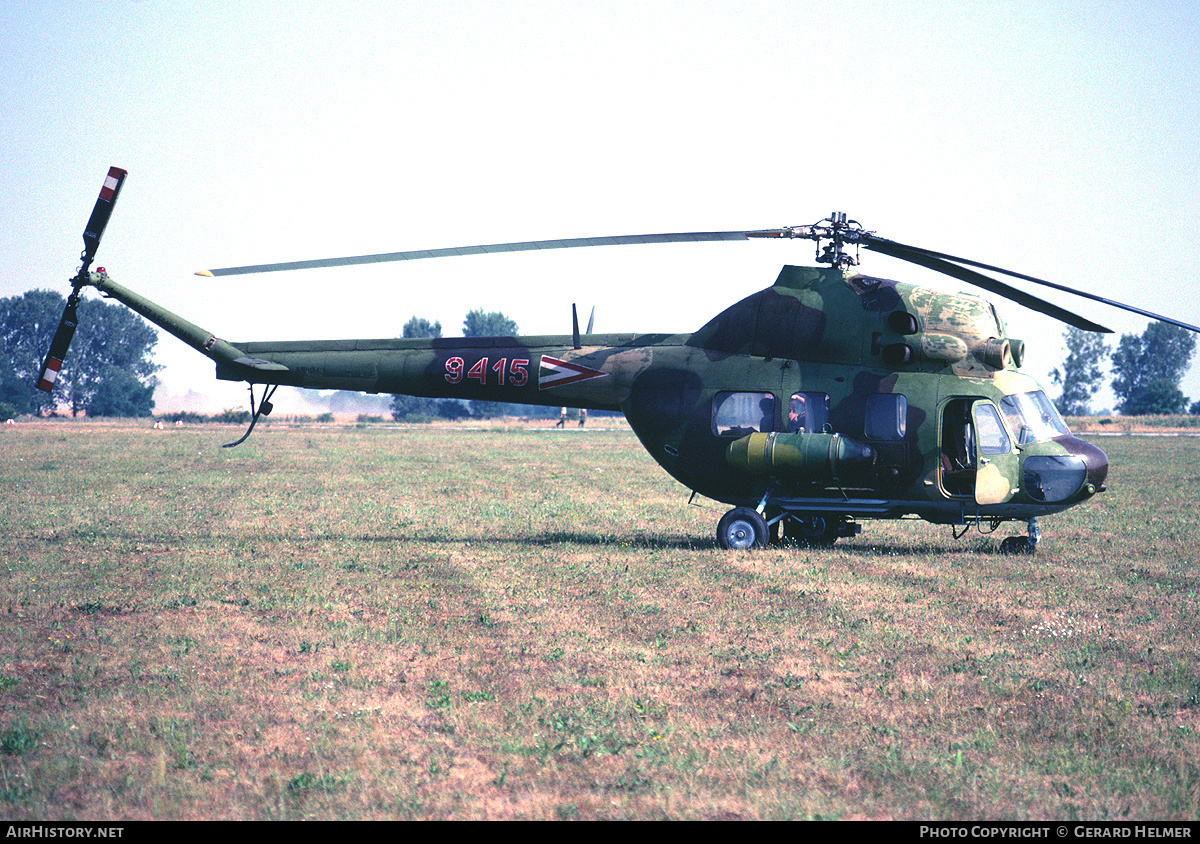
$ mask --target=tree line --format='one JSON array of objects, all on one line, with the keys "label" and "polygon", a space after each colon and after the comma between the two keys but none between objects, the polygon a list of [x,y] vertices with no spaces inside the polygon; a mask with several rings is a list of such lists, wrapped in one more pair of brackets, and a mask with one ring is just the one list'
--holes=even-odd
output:
[{"label": "tree line", "polygon": [[1111,364],[1111,387],[1118,400],[1117,410],[1125,416],[1200,414],[1200,399],[1190,404],[1180,389],[1180,383],[1189,366],[1195,350],[1196,336],[1194,332],[1171,324],[1156,321],[1150,323],[1144,333],[1122,335],[1115,349],[1110,351],[1103,335],[1071,327],[1064,334],[1067,356],[1062,365],[1051,372],[1051,380],[1063,390],[1055,403],[1061,414],[1072,416],[1085,416],[1091,413],[1090,401],[1104,384],[1103,366],[1106,360]]}]

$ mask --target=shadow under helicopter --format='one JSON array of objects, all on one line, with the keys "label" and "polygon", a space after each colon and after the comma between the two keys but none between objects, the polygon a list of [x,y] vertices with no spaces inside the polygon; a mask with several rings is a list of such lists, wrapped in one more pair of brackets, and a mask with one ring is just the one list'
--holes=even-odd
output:
[{"label": "shadow under helicopter", "polygon": [[[419,531],[407,534],[386,533],[345,535],[334,532],[320,532],[303,535],[276,533],[237,538],[238,545],[316,546],[330,542],[355,542],[403,546],[420,543],[438,546],[481,545],[556,547],[577,546],[618,550],[639,549],[654,551],[701,551],[722,550],[715,538],[681,534],[631,534],[624,536],[583,531],[547,530],[538,533],[504,536],[481,534],[448,534]],[[890,557],[930,554],[960,554],[1012,556],[999,548],[1003,536],[980,534],[972,545],[948,540],[943,543],[925,540],[903,541],[847,541],[826,545],[809,545],[789,542],[758,551],[756,555],[771,550],[795,554],[834,551],[857,557],[885,556]],[[86,529],[48,538],[46,542],[60,542],[85,536],[92,541],[102,538],[134,543],[152,543],[156,541],[151,535],[128,531],[108,531],[100,529]],[[220,538],[215,532],[211,538]],[[722,552],[741,554],[748,552]]]},{"label": "shadow under helicopter", "polygon": [[[580,546],[596,548],[699,551],[722,550],[715,538],[676,534],[635,534],[624,536],[578,531],[548,530],[540,533],[508,536],[456,534],[452,535],[417,533],[405,535],[362,535],[351,537],[328,537],[362,542],[397,543],[419,542],[440,545],[480,544],[551,547],[556,546]],[[879,541],[872,542],[848,541],[825,545],[807,545],[800,543],[783,543],[757,552],[776,550],[786,553],[812,553],[822,551],[836,551],[855,556],[906,556],[928,554],[955,554],[992,555],[1010,557],[1011,553],[1001,550],[1002,535],[980,534],[974,543],[964,544],[963,539],[941,543],[915,539],[912,543]],[[277,541],[294,541],[294,539],[280,536]]]}]

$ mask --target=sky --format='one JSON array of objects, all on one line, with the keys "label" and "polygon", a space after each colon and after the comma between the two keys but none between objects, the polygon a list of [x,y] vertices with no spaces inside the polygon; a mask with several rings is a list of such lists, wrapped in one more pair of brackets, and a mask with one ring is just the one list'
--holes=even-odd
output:
[{"label": "sky", "polygon": [[[674,244],[485,256],[211,279],[192,275],[203,268],[494,242],[642,233],[755,229],[808,224],[842,210],[882,237],[999,265],[1200,324],[1200,5],[1175,2],[703,2],[439,2],[65,2],[45,1],[0,7],[0,176],[8,191],[0,234],[0,297],[45,287],[67,293],[78,263],[83,228],[110,164],[130,171],[96,259],[115,280],[231,341],[397,336],[412,314],[441,322],[447,336],[459,334],[467,310],[502,310],[526,333],[570,333],[570,303],[596,310],[596,331],[691,332],[732,302],[771,284],[783,264],[812,264],[811,241]],[[165,334],[158,344],[160,410],[190,397],[209,411],[246,405],[246,386],[215,381],[211,362]],[[994,298],[1011,336],[1026,340],[1025,370],[1056,394],[1047,374],[1065,357],[1062,324]],[[862,272],[957,291],[963,284],[887,257],[864,252]],[[1122,334],[1143,332],[1146,318],[1024,285]],[[1181,386],[1189,398],[1200,399],[1200,366],[1194,365]],[[1107,388],[1093,406],[1115,404]],[[274,404],[291,408],[284,388]]]}]

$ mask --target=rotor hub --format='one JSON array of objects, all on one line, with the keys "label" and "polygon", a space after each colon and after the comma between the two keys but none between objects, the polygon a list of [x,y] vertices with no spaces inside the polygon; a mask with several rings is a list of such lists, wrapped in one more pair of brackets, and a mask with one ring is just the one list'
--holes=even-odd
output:
[{"label": "rotor hub", "polygon": [[[850,255],[844,248],[847,243],[857,244],[861,236],[867,233],[856,220],[848,220],[846,213],[834,211],[830,216],[812,227],[818,246],[816,261],[845,269],[859,264],[857,248],[854,255]],[[822,249],[822,240],[827,241]]]},{"label": "rotor hub", "polygon": [[851,255],[845,248],[847,244],[858,245],[873,234],[864,229],[856,220],[849,220],[846,213],[835,211],[828,217],[812,225],[745,233],[750,237],[772,237],[806,239],[817,241],[816,261],[843,269],[855,266],[859,263],[857,249]]}]

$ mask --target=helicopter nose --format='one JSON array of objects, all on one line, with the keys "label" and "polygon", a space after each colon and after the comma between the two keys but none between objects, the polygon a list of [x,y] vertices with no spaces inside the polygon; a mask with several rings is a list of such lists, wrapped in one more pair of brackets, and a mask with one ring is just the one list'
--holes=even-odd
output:
[{"label": "helicopter nose", "polygon": [[1063,453],[1046,453],[1029,455],[1022,462],[1023,471],[1022,486],[1028,495],[1037,501],[1052,503],[1083,500],[1105,489],[1105,482],[1108,466],[1107,457],[1100,449],[1072,435],[1054,438],[1053,443],[1061,449]]},{"label": "helicopter nose", "polygon": [[1106,479],[1108,468],[1108,460],[1106,454],[1099,448],[1085,441],[1075,437],[1066,437],[1059,441],[1070,453],[1082,459],[1086,467],[1086,481],[1095,492],[1102,492],[1106,490]]}]

